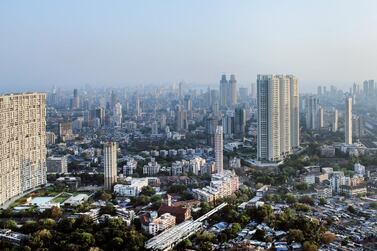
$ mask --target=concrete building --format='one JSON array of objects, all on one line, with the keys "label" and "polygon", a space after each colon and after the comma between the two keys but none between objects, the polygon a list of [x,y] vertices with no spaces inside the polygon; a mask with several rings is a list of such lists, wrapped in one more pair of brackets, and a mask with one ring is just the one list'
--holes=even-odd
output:
[{"label": "concrete building", "polygon": [[192,158],[189,163],[190,170],[193,174],[197,175],[201,175],[202,173],[202,167],[206,164],[206,160],[202,158],[197,156],[197,157]]},{"label": "concrete building", "polygon": [[227,106],[228,96],[228,82],[225,74],[223,74],[220,81],[220,105],[221,107],[225,107]]},{"label": "concrete building", "polygon": [[234,107],[237,103],[238,99],[237,90],[237,82],[234,74],[231,74],[230,77],[230,79],[228,83],[228,102],[227,102],[229,107]]},{"label": "concrete building", "polygon": [[20,94],[11,94],[0,96],[0,187],[0,206],[14,197],[46,183],[46,94],[42,93],[24,93]]},{"label": "concrete building", "polygon": [[72,103],[72,110],[79,109],[80,107],[80,98],[78,94],[78,90],[76,89],[74,89]]},{"label": "concrete building", "polygon": [[67,158],[68,157],[64,156],[59,157],[53,156],[47,158],[47,172],[52,173],[66,173],[68,172],[67,165]]},{"label": "concrete building", "polygon": [[356,175],[364,177],[362,176],[365,176],[366,172],[365,171],[365,166],[364,166],[359,163],[355,163],[354,166],[354,171]]},{"label": "concrete building", "polygon": [[258,114],[258,130],[257,153],[258,160],[279,161],[292,152],[292,147],[299,147],[299,103],[297,79],[291,75],[258,75],[257,80],[258,96],[257,94]]},{"label": "concrete building", "polygon": [[235,171],[226,170],[221,174],[217,173],[213,175],[211,179],[210,185],[200,189],[193,189],[194,196],[199,200],[207,202],[213,202],[217,200],[231,195],[239,189],[239,177],[233,172]]},{"label": "concrete building", "polygon": [[318,111],[318,129],[320,129],[324,127],[324,108],[322,107],[320,107]]},{"label": "concrete building", "polygon": [[117,182],[117,146],[116,142],[109,142],[105,144],[104,145],[104,188],[107,190],[111,190],[113,185]]},{"label": "concrete building", "polygon": [[338,130],[338,110],[334,108],[332,116],[332,121],[331,126],[332,124],[332,130],[333,132],[337,132]]},{"label": "concrete building", "polygon": [[127,163],[124,167],[123,165],[123,175],[126,176],[132,176],[134,171],[135,169],[136,171],[137,165],[137,161],[135,159],[131,158],[128,161],[127,159]]},{"label": "concrete building", "polygon": [[143,230],[149,234],[154,235],[155,235],[159,232],[172,227],[175,226],[176,222],[176,217],[168,213],[162,214],[160,217],[156,218],[157,212],[152,212],[156,214],[154,215],[149,217],[149,218],[145,215],[140,216],[140,219]]},{"label": "concrete building", "polygon": [[133,178],[127,181],[128,184],[116,184],[114,187],[114,193],[119,196],[133,197],[137,197],[140,193],[143,187],[148,186],[148,178]]},{"label": "concrete building", "polygon": [[310,96],[306,98],[305,112],[306,116],[306,128],[310,130],[317,130],[320,128],[320,124],[319,119],[320,118],[319,113],[320,106],[319,105],[319,100],[317,97],[313,96]]},{"label": "concrete building", "polygon": [[54,145],[56,141],[56,137],[55,133],[51,132],[46,132],[46,144],[49,145]]},{"label": "concrete building", "polygon": [[65,141],[73,139],[73,135],[72,122],[61,122],[63,123],[59,123],[59,137],[61,141],[65,142]]},{"label": "concrete building", "polygon": [[242,138],[245,136],[246,120],[246,110],[242,108],[236,108],[234,114],[234,133],[238,138]]},{"label": "concrete building", "polygon": [[347,97],[345,101],[345,144],[347,145],[351,145],[352,143],[352,98],[348,97]]},{"label": "concrete building", "polygon": [[223,74],[220,81],[220,105],[222,108],[229,107],[227,108],[234,107],[237,103],[238,99],[237,88],[237,82],[234,74],[230,75],[230,77],[229,82],[227,79],[225,74]]},{"label": "concrete building", "polygon": [[215,155],[216,169],[218,174],[222,174],[223,172],[223,130],[222,126],[217,126],[216,128],[214,142],[215,148],[214,146]]},{"label": "concrete building", "polygon": [[161,167],[160,164],[158,164],[154,158],[151,158],[151,161],[146,165],[144,165],[143,170],[143,174],[149,176],[153,176],[159,173]]}]

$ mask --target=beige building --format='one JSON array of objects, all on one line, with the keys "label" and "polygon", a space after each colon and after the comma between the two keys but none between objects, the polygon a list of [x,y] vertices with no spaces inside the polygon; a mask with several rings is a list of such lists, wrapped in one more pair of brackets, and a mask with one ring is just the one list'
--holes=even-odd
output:
[{"label": "beige building", "polygon": [[348,97],[345,100],[345,144],[347,145],[351,145],[352,143],[352,98]]},{"label": "beige building", "polygon": [[111,190],[113,185],[117,182],[117,144],[114,142],[109,142],[104,145],[104,188],[107,190]]},{"label": "beige building", "polygon": [[12,94],[0,96],[0,205],[14,197],[34,188],[46,183],[46,94],[42,93],[23,93],[21,94]]}]

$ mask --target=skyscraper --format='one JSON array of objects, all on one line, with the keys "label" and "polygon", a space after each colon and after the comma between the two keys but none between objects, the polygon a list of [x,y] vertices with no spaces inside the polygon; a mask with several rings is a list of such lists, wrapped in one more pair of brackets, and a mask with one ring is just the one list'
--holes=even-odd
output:
[{"label": "skyscraper", "polygon": [[78,94],[78,90],[76,89],[74,89],[72,104],[72,109],[79,109],[80,107],[80,99]]},{"label": "skyscraper", "polygon": [[237,96],[238,98],[237,91],[237,82],[234,74],[230,75],[230,79],[228,82],[225,74],[223,74],[220,81],[220,106],[224,108],[225,107],[234,107],[237,103]]},{"label": "skyscraper", "polygon": [[223,130],[222,126],[217,126],[216,128],[214,140],[215,148],[215,156],[216,170],[218,174],[223,174]]},{"label": "skyscraper", "polygon": [[289,74],[290,86],[290,96],[291,122],[291,144],[292,148],[297,148],[300,144],[300,133],[299,116],[300,112],[299,111],[300,104],[299,106],[300,98],[299,100],[298,80],[294,76],[290,75]]},{"label": "skyscraper", "polygon": [[345,100],[345,144],[352,144],[352,98],[348,97]]},{"label": "skyscraper", "polygon": [[105,190],[111,190],[113,185],[117,182],[117,144],[114,142],[109,142],[104,144],[104,186]]},{"label": "skyscraper", "polygon": [[0,130],[1,134],[0,139],[0,174],[0,206],[14,197],[34,188],[46,183],[46,101],[46,95],[43,93],[23,93],[21,94],[12,94],[0,96]]},{"label": "skyscraper", "polygon": [[220,81],[220,105],[221,107],[225,107],[227,106],[228,96],[228,82],[225,74],[223,74]]},{"label": "skyscraper", "polygon": [[333,133],[334,132],[338,131],[338,111],[339,110],[335,109],[333,111],[332,127],[332,129]]},{"label": "skyscraper", "polygon": [[227,102],[229,107],[234,107],[237,103],[237,82],[234,74],[232,74],[231,76],[230,74],[230,79],[228,83],[228,102]]},{"label": "skyscraper", "polygon": [[246,118],[246,113],[245,109],[241,108],[237,108],[235,109],[234,124],[234,132],[237,137],[241,138],[245,136]]},{"label": "skyscraper", "polygon": [[319,111],[320,107],[319,104],[319,100],[317,97],[313,96],[310,96],[306,98],[306,112],[305,110],[306,118],[306,127],[307,129],[314,130],[319,129],[320,122],[319,121]]},{"label": "skyscraper", "polygon": [[[258,75],[257,80],[257,93],[258,115],[258,132],[257,153],[258,159],[262,160],[275,161],[281,160],[286,155],[292,153],[292,146],[299,146],[299,128],[298,121],[299,117],[298,112],[299,103],[297,80],[293,75]],[[294,145],[292,144],[292,140],[294,140]]]},{"label": "skyscraper", "polygon": [[324,126],[324,108],[322,107],[320,107],[318,111],[318,125],[319,129],[323,128]]},{"label": "skyscraper", "polygon": [[141,110],[140,99],[138,95],[137,95],[135,99],[135,114],[137,117],[141,116]]}]

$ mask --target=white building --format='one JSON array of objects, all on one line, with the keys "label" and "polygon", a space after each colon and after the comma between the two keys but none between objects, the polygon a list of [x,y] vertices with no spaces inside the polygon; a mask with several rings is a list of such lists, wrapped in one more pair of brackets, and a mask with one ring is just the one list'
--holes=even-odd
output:
[{"label": "white building", "polygon": [[136,171],[137,165],[137,161],[135,159],[131,158],[126,162],[128,163],[124,166],[123,167],[123,175],[128,176],[132,176],[134,171],[135,169]]},{"label": "white building", "polygon": [[320,129],[320,111],[319,100],[317,97],[313,96],[309,96],[307,97],[306,98],[305,110],[306,118],[306,125],[307,129],[313,130],[317,130]]},{"label": "white building", "polygon": [[117,144],[114,142],[109,142],[104,145],[104,186],[106,190],[111,190],[112,186],[117,182]]},{"label": "white building", "polygon": [[122,122],[122,105],[118,102],[117,102],[114,107],[113,122],[114,125],[117,126],[121,126]]},{"label": "white building", "polygon": [[157,163],[154,158],[151,158],[151,162],[148,163],[148,165],[144,165],[143,170],[143,174],[147,175],[148,176],[153,176],[157,174],[159,172],[161,167],[160,164]]},{"label": "white building", "polygon": [[172,163],[171,171],[171,175],[173,176],[177,176],[182,174],[184,172],[183,167],[183,163],[180,161],[176,161]]},{"label": "white building", "polygon": [[354,171],[356,175],[361,176],[365,176],[365,166],[364,166],[359,163],[355,163],[354,166]]},{"label": "white building", "polygon": [[352,144],[352,98],[348,97],[347,97],[345,101],[345,144],[350,145]]},{"label": "white building", "polygon": [[119,196],[131,197],[135,197],[138,196],[142,189],[144,187],[148,186],[148,178],[133,178],[128,181],[129,184],[118,184],[114,185],[114,193]]},{"label": "white building", "polygon": [[142,228],[148,233],[152,235],[156,235],[159,232],[172,227],[175,226],[176,222],[176,217],[172,215],[170,213],[166,213],[159,216],[161,217],[149,219],[149,222],[145,223],[147,224],[142,224]]},{"label": "white building", "polygon": [[337,132],[338,130],[338,110],[336,109],[333,110],[332,125],[332,130],[333,132]]},{"label": "white building", "polygon": [[239,189],[239,177],[233,172],[235,171],[226,170],[221,174],[217,173],[212,176],[210,185],[200,189],[193,189],[194,196],[199,200],[208,202],[212,202],[222,198],[227,197],[233,194]]},{"label": "white building", "polygon": [[344,176],[344,172],[340,171],[334,171],[332,174],[330,181],[333,194],[339,194],[340,192],[340,187],[345,184],[346,180],[346,177]]},{"label": "white building", "polygon": [[258,130],[257,155],[259,160],[275,161],[279,161],[292,152],[292,147],[299,147],[299,112],[298,83],[296,78],[291,75],[258,75],[257,81],[258,91]]},{"label": "white building", "polygon": [[202,173],[201,171],[202,167],[206,164],[206,160],[200,157],[196,157],[190,160],[190,170],[193,174],[198,175]]}]

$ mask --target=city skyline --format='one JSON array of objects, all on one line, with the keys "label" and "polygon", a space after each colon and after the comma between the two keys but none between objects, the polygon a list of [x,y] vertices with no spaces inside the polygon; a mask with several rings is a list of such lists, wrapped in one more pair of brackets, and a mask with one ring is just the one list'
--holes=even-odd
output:
[{"label": "city skyline", "polygon": [[135,250],[164,251],[283,250],[322,251],[345,250],[377,250],[377,75],[373,77],[377,64],[377,35],[372,28],[377,26],[377,2],[342,0],[308,2],[296,0],[282,1],[200,0],[180,1],[48,1],[4,0],[0,5],[0,250]]},{"label": "city skyline", "polygon": [[[374,70],[377,66],[377,56],[373,46],[377,40],[377,36],[369,29],[376,26],[377,20],[373,12],[377,3],[370,1],[357,2],[351,1],[318,1],[309,4],[298,1],[279,3],[270,1],[229,3],[225,1],[194,1],[164,4],[149,2],[114,2],[110,5],[94,1],[50,3],[19,1],[5,1],[0,4],[0,34],[3,40],[0,49],[0,92],[23,91],[44,91],[55,85],[70,88],[86,85],[116,87],[146,85],[166,85],[184,80],[192,85],[217,85],[218,74],[236,74],[239,86],[249,86],[257,74],[288,73],[298,77],[303,91],[314,91],[317,85],[331,84],[340,87],[376,77]],[[270,14],[274,19],[267,18]]]}]

